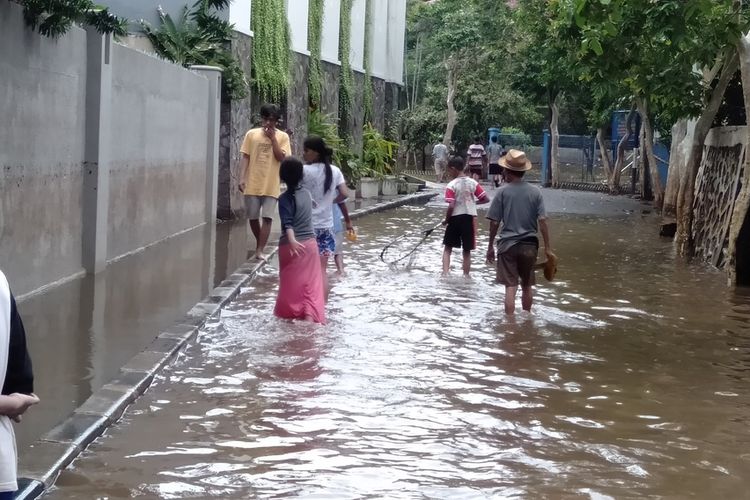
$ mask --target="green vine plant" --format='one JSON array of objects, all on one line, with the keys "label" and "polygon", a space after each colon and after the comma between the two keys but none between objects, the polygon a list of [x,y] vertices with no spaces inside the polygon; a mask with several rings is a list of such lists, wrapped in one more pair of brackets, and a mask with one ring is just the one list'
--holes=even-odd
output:
[{"label": "green vine plant", "polygon": [[310,0],[309,4],[308,19],[308,49],[310,52],[310,68],[308,82],[308,88],[310,105],[312,109],[319,109],[322,97],[322,79],[321,56],[323,13],[325,0]]},{"label": "green vine plant", "polygon": [[393,173],[395,168],[396,155],[398,148],[398,144],[385,138],[378,130],[369,123],[365,125],[363,132],[363,148],[362,155],[363,169],[366,176],[370,176],[378,178],[382,178]]},{"label": "green vine plant", "polygon": [[41,34],[51,38],[57,38],[66,33],[74,23],[78,23],[92,26],[101,34],[113,34],[117,36],[126,36],[128,21],[111,14],[107,8],[96,4],[91,0],[21,0],[21,4],[24,8],[24,18],[27,25]]},{"label": "green vine plant", "polygon": [[351,42],[351,17],[353,0],[341,0],[340,13],[339,57],[341,62],[340,71],[340,88],[339,105],[340,117],[348,117],[351,111],[354,93],[354,80],[350,62]]},{"label": "green vine plant", "polygon": [[284,6],[284,0],[252,0],[252,28],[254,33],[252,62],[254,75],[254,84],[259,94],[261,100],[277,102],[282,101],[290,84],[291,43],[288,23]]},{"label": "green vine plant", "polygon": [[230,0],[199,0],[190,9],[185,5],[177,22],[160,8],[158,9],[160,25],[156,30],[148,23],[141,20],[144,31],[156,51],[161,57],[187,67],[194,65],[205,65],[216,66],[222,69],[222,81],[229,96],[233,99],[242,99],[248,95],[249,87],[246,77],[239,63],[227,48],[231,44],[232,25],[217,16],[215,11],[227,8]]},{"label": "green vine plant", "polygon": [[365,79],[363,92],[364,120],[366,123],[372,121],[373,115],[373,88],[371,72],[371,63],[370,56],[372,48],[372,0],[366,0],[365,21],[365,37],[363,62],[365,71]]}]

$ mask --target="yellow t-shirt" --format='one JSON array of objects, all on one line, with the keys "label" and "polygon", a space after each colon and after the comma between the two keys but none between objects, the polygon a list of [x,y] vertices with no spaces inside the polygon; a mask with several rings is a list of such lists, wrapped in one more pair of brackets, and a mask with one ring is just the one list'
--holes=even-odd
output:
[{"label": "yellow t-shirt", "polygon": [[[280,197],[280,182],[279,173],[280,161],[275,158],[271,141],[265,134],[263,128],[253,128],[246,133],[240,151],[249,156],[249,164],[244,191],[244,195]],[[290,151],[290,142],[288,134],[276,128],[276,139],[284,154],[288,155]]]}]

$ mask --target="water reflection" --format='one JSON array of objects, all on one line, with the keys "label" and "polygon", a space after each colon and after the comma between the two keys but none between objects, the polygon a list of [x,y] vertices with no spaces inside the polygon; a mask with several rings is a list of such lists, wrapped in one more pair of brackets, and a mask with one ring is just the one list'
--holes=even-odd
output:
[{"label": "water reflection", "polygon": [[540,283],[535,314],[507,318],[501,313],[502,295],[489,270],[478,264],[472,279],[440,278],[440,237],[432,238],[410,272],[390,272],[378,260],[379,249],[405,226],[417,225],[438,215],[433,208],[413,207],[359,221],[359,243],[346,257],[348,277],[335,282],[327,327],[277,320],[271,316],[277,275],[273,262],[202,335],[114,427],[63,474],[50,498],[145,495],[166,498],[288,498],[446,498],[682,496],[745,497],[750,468],[746,428],[750,414],[745,375],[750,365],[750,337],[745,334],[750,297],[726,291],[721,274],[693,267],[687,272],[674,261],[670,244],[653,239],[653,226],[637,217],[564,216],[554,221],[555,246],[562,258],[558,283]]}]

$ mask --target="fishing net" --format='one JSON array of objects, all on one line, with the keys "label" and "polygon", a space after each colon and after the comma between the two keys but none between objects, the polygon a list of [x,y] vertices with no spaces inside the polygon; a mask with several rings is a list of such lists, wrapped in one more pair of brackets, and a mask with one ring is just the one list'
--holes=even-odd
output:
[{"label": "fishing net", "polygon": [[439,223],[428,229],[416,232],[407,232],[397,237],[385,246],[382,250],[380,256],[381,261],[393,269],[404,268],[410,268],[413,264],[418,254],[418,251],[433,233],[438,228],[443,224]]}]

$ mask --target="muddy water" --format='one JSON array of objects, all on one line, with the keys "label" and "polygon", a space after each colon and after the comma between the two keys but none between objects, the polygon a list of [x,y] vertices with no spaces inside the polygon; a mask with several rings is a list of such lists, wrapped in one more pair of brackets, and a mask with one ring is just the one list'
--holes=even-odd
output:
[{"label": "muddy water", "polygon": [[426,226],[441,214],[432,207],[411,207],[362,220],[356,252],[347,254],[348,277],[335,281],[326,328],[278,321],[270,314],[275,296],[275,263],[224,312],[107,434],[96,442],[60,478],[49,498],[325,498],[688,497],[746,497],[750,471],[748,371],[750,367],[750,297],[725,289],[721,273],[676,264],[669,244],[654,240],[653,223],[638,216],[604,217],[566,215],[554,218],[553,233],[563,262],[558,283],[540,283],[534,315],[507,319],[500,311],[501,289],[492,284],[491,271],[477,263],[473,279],[439,278],[440,238],[432,238],[409,272],[391,272],[377,260],[381,246],[408,225]]}]

